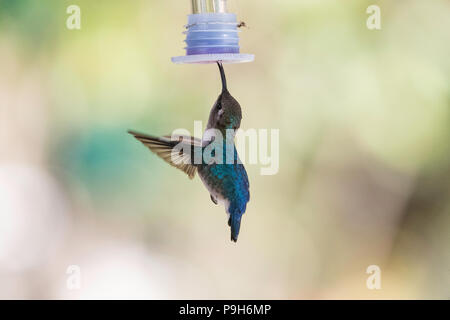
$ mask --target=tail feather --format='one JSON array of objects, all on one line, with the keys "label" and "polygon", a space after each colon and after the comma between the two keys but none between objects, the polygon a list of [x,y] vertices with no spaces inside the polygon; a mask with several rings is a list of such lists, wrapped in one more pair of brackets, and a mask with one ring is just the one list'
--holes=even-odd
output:
[{"label": "tail feather", "polygon": [[241,217],[243,217],[239,214],[232,214],[231,216],[230,214],[229,224],[231,228],[231,241],[237,242],[238,237],[240,229],[241,221]]}]

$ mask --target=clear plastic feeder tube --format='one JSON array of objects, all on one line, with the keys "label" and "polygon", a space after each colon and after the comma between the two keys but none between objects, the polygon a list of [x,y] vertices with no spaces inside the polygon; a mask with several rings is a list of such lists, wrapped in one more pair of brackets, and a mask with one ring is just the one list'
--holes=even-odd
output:
[{"label": "clear plastic feeder tube", "polygon": [[186,55],[172,58],[173,63],[214,63],[218,61],[229,63],[249,62],[254,60],[254,55],[250,54],[240,54],[238,22],[236,14],[227,12],[227,0],[191,0],[192,6],[192,14],[188,15],[188,22],[185,33],[186,35],[185,43],[188,45],[185,47]]},{"label": "clear plastic feeder tube", "polygon": [[192,2],[192,14],[211,13],[227,13],[227,0],[191,0]]}]

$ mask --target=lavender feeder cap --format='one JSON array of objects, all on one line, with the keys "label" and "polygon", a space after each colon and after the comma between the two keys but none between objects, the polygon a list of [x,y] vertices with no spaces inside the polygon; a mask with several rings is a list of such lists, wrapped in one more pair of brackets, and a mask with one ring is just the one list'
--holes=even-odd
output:
[{"label": "lavender feeder cap", "polygon": [[254,54],[240,54],[238,25],[236,15],[232,13],[226,13],[226,1],[222,0],[192,0],[194,13],[189,15],[185,33],[186,35],[186,56],[172,57],[172,62],[177,64],[190,63],[197,63],[201,64],[214,63],[221,61],[224,63],[237,63],[250,62],[254,60]]}]

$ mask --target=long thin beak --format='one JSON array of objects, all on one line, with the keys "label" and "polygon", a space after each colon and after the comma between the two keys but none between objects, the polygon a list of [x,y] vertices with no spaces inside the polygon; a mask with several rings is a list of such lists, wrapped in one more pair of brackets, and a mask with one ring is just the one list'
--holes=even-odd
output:
[{"label": "long thin beak", "polygon": [[217,63],[220,71],[222,83],[222,92],[228,91],[227,89],[227,85],[226,78],[223,66],[221,61],[218,61]]}]

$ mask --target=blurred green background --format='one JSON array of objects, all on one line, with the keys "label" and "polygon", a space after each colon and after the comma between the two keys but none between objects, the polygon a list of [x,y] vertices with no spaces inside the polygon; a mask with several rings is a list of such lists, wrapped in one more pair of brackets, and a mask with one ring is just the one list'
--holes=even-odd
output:
[{"label": "blurred green background", "polygon": [[[230,7],[250,27],[241,33],[241,52],[256,54],[254,63],[225,66],[230,90],[243,107],[242,128],[280,129],[280,171],[274,176],[260,176],[260,165],[247,165],[251,195],[237,244],[230,243],[224,208],[213,204],[198,177],[192,182],[185,175],[164,163],[125,132],[130,128],[158,135],[171,133],[174,128],[193,130],[193,120],[207,120],[209,111],[221,88],[216,65],[173,65],[169,57],[184,54],[182,27],[190,10],[190,0],[71,1],[0,0],[0,298],[184,298],[329,299],[333,298],[412,299],[450,298],[450,19],[450,2],[442,0],[427,1],[235,0]],[[378,264],[382,273],[382,290],[366,289],[366,267]],[[381,7],[382,30],[368,30],[366,8],[373,3]],[[67,7],[73,3],[81,7],[81,30],[66,29]],[[66,270],[71,264],[81,267],[81,289],[68,291]]]}]

